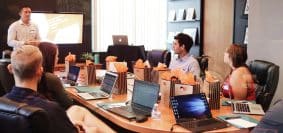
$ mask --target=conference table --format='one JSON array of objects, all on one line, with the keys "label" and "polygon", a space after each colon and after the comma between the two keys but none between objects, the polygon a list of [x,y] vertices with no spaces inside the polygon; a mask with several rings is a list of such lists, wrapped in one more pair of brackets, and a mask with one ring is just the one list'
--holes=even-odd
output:
[{"label": "conference table", "polygon": [[[142,123],[138,123],[133,120],[133,121],[128,120],[124,118],[107,111],[97,106],[97,103],[108,102],[125,102],[127,99],[127,94],[119,95],[117,95],[113,94],[111,98],[107,99],[95,100],[85,100],[79,96],[77,94],[77,90],[74,88],[67,88],[66,90],[69,96],[71,97],[77,102],[90,109],[96,113],[120,127],[134,132],[148,132],[152,133],[156,132],[160,133],[165,132],[171,132],[170,130],[173,124],[174,126],[172,133],[173,132],[190,132],[190,131],[178,125],[174,125],[175,124],[175,119],[172,111],[169,107],[162,104],[160,104],[158,108],[161,112],[161,119],[159,120],[155,120],[150,118],[146,121]],[[213,117],[216,117],[222,115],[226,115],[231,114],[232,111],[230,106],[221,106],[219,110],[211,110]],[[246,129],[240,129],[233,126],[229,126],[229,127],[208,132],[247,132],[250,130]],[[249,115],[249,116],[258,120],[260,120],[262,116],[256,115]]]}]

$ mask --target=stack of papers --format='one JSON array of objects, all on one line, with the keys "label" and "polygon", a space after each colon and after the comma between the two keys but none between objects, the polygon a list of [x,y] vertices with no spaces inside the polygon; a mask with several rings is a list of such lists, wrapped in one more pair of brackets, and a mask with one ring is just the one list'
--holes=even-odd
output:
[{"label": "stack of papers", "polygon": [[249,128],[254,127],[258,124],[258,120],[255,119],[247,115],[240,115],[230,114],[228,115],[218,116],[218,118],[225,121],[234,126],[238,128]]}]

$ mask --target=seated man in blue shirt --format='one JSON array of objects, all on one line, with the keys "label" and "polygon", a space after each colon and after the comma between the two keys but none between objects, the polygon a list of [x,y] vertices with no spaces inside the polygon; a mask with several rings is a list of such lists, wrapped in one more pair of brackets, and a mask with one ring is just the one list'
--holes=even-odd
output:
[{"label": "seated man in blue shirt", "polygon": [[281,99],[278,101],[271,107],[270,108],[263,117],[259,123],[252,131],[252,133],[259,133],[257,132],[264,133],[282,133],[283,131],[283,114],[282,116],[283,108],[283,99]]},{"label": "seated man in blue shirt", "polygon": [[83,130],[86,132],[103,132],[101,131],[110,132],[114,132],[101,121],[92,115],[89,111],[84,108],[77,106],[72,106],[67,110],[67,114],[57,103],[47,100],[37,92],[37,83],[39,82],[43,72],[42,63],[42,55],[40,51],[37,47],[30,45],[24,45],[14,50],[11,55],[11,64],[7,66],[9,70],[13,73],[15,81],[15,85],[9,93],[4,96],[11,100],[19,102],[26,103],[29,105],[42,108],[47,112],[50,122],[48,130],[53,133],[59,132],[70,133],[74,133]]},{"label": "seated man in blue shirt", "polygon": [[169,67],[169,69],[180,69],[186,72],[190,72],[199,77],[200,75],[200,67],[198,62],[193,56],[189,54],[189,52],[193,44],[193,42],[192,38],[188,35],[183,33],[179,33],[174,37],[173,48],[175,54],[177,54],[171,61]]}]

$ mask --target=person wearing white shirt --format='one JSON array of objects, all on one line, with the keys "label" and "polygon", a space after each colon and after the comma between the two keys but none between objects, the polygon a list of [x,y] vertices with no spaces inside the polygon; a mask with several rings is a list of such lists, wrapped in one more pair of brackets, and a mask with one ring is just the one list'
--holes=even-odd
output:
[{"label": "person wearing white shirt", "polygon": [[173,48],[175,54],[176,54],[169,64],[169,69],[180,69],[186,72],[190,72],[199,77],[200,75],[200,67],[198,62],[193,56],[189,54],[189,52],[193,44],[193,42],[192,38],[188,35],[183,33],[179,33],[174,37]]},{"label": "person wearing white shirt", "polygon": [[8,36],[7,40],[8,46],[13,47],[14,49],[20,46],[25,45],[31,45],[38,46],[40,42],[40,38],[38,26],[30,21],[31,19],[31,8],[28,6],[22,6],[19,12],[20,18],[21,19],[13,23],[9,26],[8,32]]}]

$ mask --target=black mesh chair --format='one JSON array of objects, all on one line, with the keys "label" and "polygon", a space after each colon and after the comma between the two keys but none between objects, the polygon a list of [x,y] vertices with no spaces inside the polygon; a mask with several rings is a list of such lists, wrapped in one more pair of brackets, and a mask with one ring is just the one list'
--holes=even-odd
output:
[{"label": "black mesh chair", "polygon": [[155,67],[157,66],[159,62],[162,63],[166,64],[168,67],[171,59],[171,53],[167,50],[151,50],[153,51],[148,51],[147,54],[147,59],[149,62],[151,66]]},{"label": "black mesh chair", "polygon": [[7,49],[3,51],[2,54],[2,59],[5,59],[10,58],[10,57],[12,51]]},{"label": "black mesh chair", "polygon": [[254,79],[258,86],[257,85],[256,92],[256,102],[262,105],[264,111],[268,110],[269,107],[277,88],[279,77],[279,66],[274,64],[274,63],[269,62],[260,60],[254,60],[249,63],[249,68],[254,77]]},{"label": "black mesh chair", "polygon": [[205,77],[205,71],[208,70],[208,64],[209,58],[208,60],[209,56],[205,55],[203,55],[201,56],[196,57],[197,60],[199,64],[200,68],[200,76],[203,80]]},{"label": "black mesh chair", "polygon": [[10,90],[13,86],[15,84],[13,76],[8,70],[7,67],[8,64],[10,64],[10,59],[0,59],[0,85],[3,85],[0,88],[5,89],[0,91],[6,92],[6,93],[10,91]]},{"label": "black mesh chair", "polygon": [[133,68],[132,63],[133,61],[137,61],[139,59],[145,60],[145,49],[143,45],[138,46],[120,45],[109,45],[107,51],[107,56],[115,56],[117,57],[117,61],[123,61],[127,62],[128,68],[129,68],[128,70],[129,72],[133,72]]},{"label": "black mesh chair", "polygon": [[4,97],[0,97],[0,132],[3,133],[48,133],[49,127],[49,121],[47,115],[47,114],[43,109],[35,107],[30,106],[24,103],[21,103],[10,100]]}]

